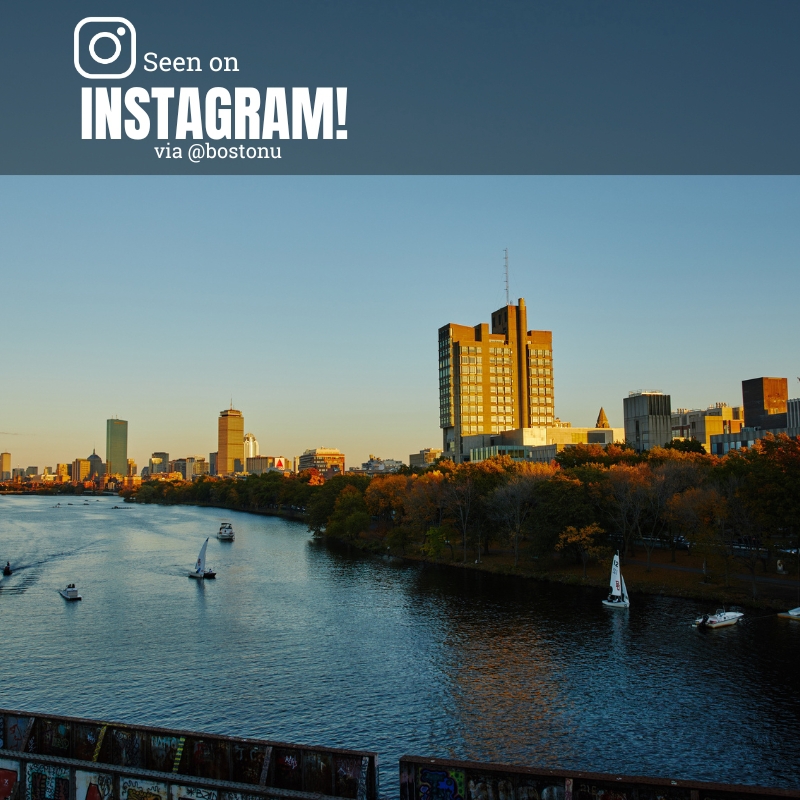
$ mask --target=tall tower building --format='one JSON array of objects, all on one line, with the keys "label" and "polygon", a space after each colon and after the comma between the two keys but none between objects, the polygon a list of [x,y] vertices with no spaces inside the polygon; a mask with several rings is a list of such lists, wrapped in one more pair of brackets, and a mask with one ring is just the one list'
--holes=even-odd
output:
[{"label": "tall tower building", "polygon": [[127,421],[116,419],[107,419],[106,451],[106,474],[124,476],[128,475],[128,464],[127,447],[128,425]]},{"label": "tall tower building", "polygon": [[440,426],[443,431],[443,448],[445,457],[461,460],[461,436],[498,433],[505,430],[552,425],[555,419],[552,344],[552,331],[527,330],[527,312],[524,299],[520,298],[517,305],[508,305],[491,314],[491,333],[487,322],[471,327],[451,323],[439,328],[439,360]]},{"label": "tall tower building", "polygon": [[217,474],[222,476],[233,474],[244,470],[244,423],[242,411],[231,409],[221,411],[218,422],[218,441]]},{"label": "tall tower building", "polygon": [[244,453],[245,461],[249,458],[253,458],[259,455],[259,444],[253,433],[247,433],[244,438]]},{"label": "tall tower building", "polygon": [[11,454],[7,452],[0,453],[0,480],[4,481],[11,480],[12,476],[11,458]]}]

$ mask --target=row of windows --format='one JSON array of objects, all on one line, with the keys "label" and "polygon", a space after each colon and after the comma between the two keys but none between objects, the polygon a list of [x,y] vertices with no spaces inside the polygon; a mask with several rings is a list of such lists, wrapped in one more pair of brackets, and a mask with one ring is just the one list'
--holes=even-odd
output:
[{"label": "row of windows", "polygon": [[489,347],[489,353],[492,354],[507,356],[511,356],[513,353],[513,349],[510,347],[504,347],[501,346],[497,347]]},{"label": "row of windows", "polygon": [[498,384],[512,385],[512,377],[500,377],[490,376],[490,383],[493,384],[497,383]]},{"label": "row of windows", "polygon": [[499,367],[489,366],[489,374],[498,374],[513,375],[512,367],[503,367],[497,366]]},{"label": "row of windows", "polygon": [[538,396],[552,395],[553,391],[550,386],[541,387],[537,387],[530,388],[529,395],[533,397]]},{"label": "row of windows", "polygon": [[468,356],[462,355],[460,359],[460,364],[482,364],[482,356]]},{"label": "row of windows", "polygon": [[474,375],[470,374],[462,375],[461,378],[461,384],[482,384],[482,377],[477,373]]},{"label": "row of windows", "polygon": [[529,359],[535,357],[552,357],[552,351],[549,349],[529,349],[528,351]]},{"label": "row of windows", "polygon": [[468,346],[460,345],[460,352],[468,354],[476,354],[482,352],[482,348],[478,346]]},{"label": "row of windows", "polygon": [[544,368],[540,367],[532,368],[529,373],[531,375],[552,375],[552,370],[547,367]]},{"label": "row of windows", "polygon": [[500,358],[502,357],[490,357],[489,362],[491,364],[505,364],[509,365],[512,364],[512,359],[509,357]]}]

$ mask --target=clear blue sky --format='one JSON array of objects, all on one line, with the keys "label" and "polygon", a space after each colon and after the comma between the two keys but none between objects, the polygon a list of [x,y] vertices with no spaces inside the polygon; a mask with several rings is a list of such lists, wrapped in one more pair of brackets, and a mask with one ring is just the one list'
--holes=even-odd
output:
[{"label": "clear blue sky", "polygon": [[592,425],[602,404],[613,426],[622,425],[622,399],[631,389],[658,389],[671,393],[673,407],[741,402],[740,380],[763,375],[786,376],[797,397],[800,277],[800,179],[759,177],[288,177],[284,178],[8,177],[0,178],[0,334],[3,343],[0,382],[0,450],[10,450],[14,466],[50,466],[98,451],[105,458],[105,420],[113,414],[129,421],[129,454],[142,467],[155,449],[177,457],[216,450],[216,416],[232,399],[266,454],[293,456],[315,446],[339,447],[353,466],[371,454],[407,460],[410,452],[439,445],[436,329],[449,321],[476,325],[505,303],[501,249],[510,248],[512,298],[526,297],[530,326],[554,331],[556,414],[576,425]]}]

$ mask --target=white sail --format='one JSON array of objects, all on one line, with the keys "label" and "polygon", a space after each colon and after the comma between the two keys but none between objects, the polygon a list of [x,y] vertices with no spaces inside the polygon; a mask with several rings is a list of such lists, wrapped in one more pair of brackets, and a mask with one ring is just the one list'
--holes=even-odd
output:
[{"label": "white sail", "polygon": [[200,551],[196,564],[195,568],[195,572],[199,573],[203,573],[205,570],[205,562],[207,545],[209,540],[207,537]]},{"label": "white sail", "polygon": [[625,583],[624,578],[621,574],[620,570],[621,587],[622,591],[622,600],[628,602],[629,599]]},{"label": "white sail", "polygon": [[621,574],[618,553],[616,553],[613,559],[610,579],[611,595],[617,596],[621,596],[622,594]]}]

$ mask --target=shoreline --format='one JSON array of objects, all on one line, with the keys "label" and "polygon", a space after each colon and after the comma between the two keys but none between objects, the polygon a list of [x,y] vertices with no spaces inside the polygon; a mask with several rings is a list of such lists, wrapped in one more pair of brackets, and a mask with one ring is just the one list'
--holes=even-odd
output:
[{"label": "shoreline", "polygon": [[[732,575],[729,586],[698,580],[703,571],[690,567],[681,567],[674,562],[653,561],[651,571],[647,573],[644,561],[630,557],[622,564],[630,596],[649,595],[687,599],[721,605],[737,605],[757,610],[780,612],[798,605],[789,597],[798,590],[798,579],[788,575],[784,581],[767,575],[758,575],[759,598],[753,599],[751,592],[751,576]],[[531,564],[516,567],[503,561],[503,551],[497,551],[483,557],[480,563],[428,558],[421,554],[384,552],[367,540],[351,541],[315,534],[315,540],[354,550],[361,554],[383,560],[387,558],[417,565],[422,564],[531,581],[605,590],[609,583],[606,567],[596,562],[588,567],[586,579],[582,576],[583,566],[563,562],[548,569],[537,569]],[[308,514],[269,508],[243,509],[209,503],[139,503],[135,500],[124,499],[124,503],[163,506],[190,506],[279,518],[298,523],[307,523]],[[1,492],[0,496],[54,496],[52,492]],[[670,554],[669,550],[654,551],[654,555]],[[104,493],[108,497],[121,497]]]}]

